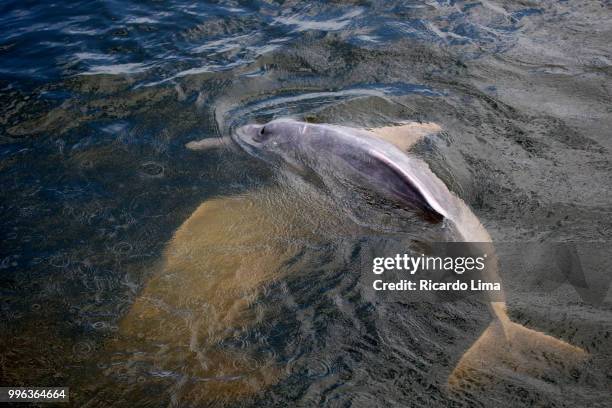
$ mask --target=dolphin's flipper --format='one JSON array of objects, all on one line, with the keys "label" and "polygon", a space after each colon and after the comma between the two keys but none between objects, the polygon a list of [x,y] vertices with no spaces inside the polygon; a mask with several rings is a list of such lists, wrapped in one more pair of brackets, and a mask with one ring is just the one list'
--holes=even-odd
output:
[{"label": "dolphin's flipper", "polygon": [[445,215],[436,209],[424,189],[413,181],[408,175],[391,160],[384,155],[376,152],[371,152],[368,163],[370,174],[374,180],[384,180],[384,183],[376,183],[373,187],[379,190],[384,194],[395,198],[407,206],[419,210],[426,220],[433,223],[438,223],[443,221]]},{"label": "dolphin's flipper", "polygon": [[[209,311],[199,317],[208,319],[205,325],[209,331],[222,332],[229,322],[241,324],[241,312],[252,302],[258,288],[273,277],[282,263],[292,253],[289,245],[281,245],[282,236],[274,243],[274,226],[255,198],[243,196],[207,200],[179,227],[166,249],[162,272],[151,279],[123,322],[125,328],[130,328],[131,318],[137,315],[157,315],[165,312],[163,305],[177,311],[196,308]],[[168,334],[161,330],[160,335]]]},{"label": "dolphin's flipper", "polygon": [[441,127],[435,123],[431,122],[426,123],[411,122],[396,126],[391,126],[369,129],[369,131],[375,134],[378,138],[383,139],[397,146],[401,150],[406,151],[410,149],[419,141],[423,138],[428,135],[437,133],[441,131]]},{"label": "dolphin's flipper", "polygon": [[127,314],[120,323],[117,341],[111,347],[119,357],[112,371],[141,369],[145,372],[163,373],[167,382],[176,381],[174,394],[181,400],[218,400],[256,392],[266,385],[277,381],[279,373],[273,360],[262,357],[257,344],[239,341],[245,335],[245,329],[255,327],[262,318],[256,304],[261,288],[280,277],[283,263],[297,254],[298,246],[289,242],[294,233],[281,209],[275,214],[266,205],[266,198],[255,195],[213,199],[202,203],[178,229],[166,249],[162,264],[144,288]]},{"label": "dolphin's flipper", "polygon": [[504,310],[497,313],[499,318],[493,321],[474,344],[465,352],[453,370],[448,380],[451,390],[459,390],[477,383],[484,386],[488,383],[495,382],[494,378],[518,378],[525,375],[532,379],[558,377],[560,372],[564,372],[569,376],[572,369],[585,360],[588,354],[582,349],[543,333],[510,321]]},{"label": "dolphin's flipper", "polygon": [[[411,180],[392,160],[388,160],[385,156],[372,152],[372,160],[377,161],[378,165],[371,167],[378,169],[378,172],[384,172],[384,179],[388,188],[387,192],[409,206],[420,210],[425,219],[433,223],[439,223],[448,215],[439,208],[432,204],[431,197],[426,197],[422,188]],[[384,140],[394,145],[404,152],[409,150],[427,135],[434,134],[441,131],[441,127],[433,122],[423,123],[409,122],[401,125],[367,129],[376,138]],[[430,180],[440,181],[426,166],[421,166],[419,171],[428,173]],[[378,183],[379,187],[384,183]]]}]

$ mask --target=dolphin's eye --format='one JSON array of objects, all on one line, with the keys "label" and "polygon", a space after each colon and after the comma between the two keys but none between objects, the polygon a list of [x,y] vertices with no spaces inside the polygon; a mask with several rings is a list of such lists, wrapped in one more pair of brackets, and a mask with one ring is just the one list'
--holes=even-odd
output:
[{"label": "dolphin's eye", "polygon": [[266,140],[270,135],[270,133],[269,129],[266,129],[266,126],[262,126],[259,130],[257,134],[253,139],[257,142],[262,142]]}]

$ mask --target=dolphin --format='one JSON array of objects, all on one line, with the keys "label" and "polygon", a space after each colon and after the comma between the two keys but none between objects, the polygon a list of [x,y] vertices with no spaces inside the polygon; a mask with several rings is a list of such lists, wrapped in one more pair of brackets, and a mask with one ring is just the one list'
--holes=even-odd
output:
[{"label": "dolphin", "polygon": [[[324,182],[333,182],[340,177],[361,185],[365,184],[377,193],[399,201],[421,213],[425,219],[433,223],[444,223],[455,241],[470,243],[473,250],[493,248],[491,236],[467,204],[448,189],[444,182],[436,176],[425,162],[406,151],[424,136],[440,130],[436,124],[420,124],[410,123],[398,126],[367,130],[335,125],[305,123],[289,119],[278,119],[265,124],[251,124],[240,127],[232,137],[246,152],[274,164],[286,163],[290,169],[315,172]],[[534,367],[527,356],[535,350],[555,356],[562,362],[581,360],[586,354],[582,349],[542,333],[512,322],[507,313],[504,292],[491,298],[490,305],[493,321],[474,344],[459,360],[448,380],[449,386],[456,387],[475,369],[493,367],[500,361],[521,361],[528,371],[542,371],[544,367]],[[500,282],[497,258],[494,253],[488,256],[484,273],[489,282]]]},{"label": "dolphin", "polygon": [[[367,228],[346,220],[324,194],[317,193],[312,177],[306,177],[300,187],[308,203],[272,188],[264,188],[229,197],[217,197],[204,201],[174,233],[151,277],[119,324],[118,337],[107,346],[114,358],[99,387],[116,390],[124,398],[141,395],[143,384],[121,382],[127,372],[132,376],[154,372],[156,381],[173,384],[169,389],[173,403],[204,401],[230,403],[276,383],[288,370],[261,354],[256,343],[245,342],[236,347],[228,347],[227,339],[239,339],[244,330],[265,322],[265,315],[256,302],[260,292],[269,284],[283,277],[289,260],[298,255],[304,246],[332,241],[337,237],[362,237]],[[207,139],[188,143],[188,149],[201,150],[238,146],[271,165],[284,167],[290,174],[315,175],[334,194],[351,194],[352,189],[364,188],[395,201],[421,215],[429,224],[446,228],[453,240],[489,244],[491,237],[467,204],[448,189],[423,160],[408,152],[421,139],[442,130],[437,124],[411,122],[374,129],[360,129],[335,125],[312,124],[280,118],[264,125],[250,124],[239,128],[228,137]],[[547,369],[533,366],[529,353],[539,350],[566,362],[580,359],[585,354],[581,349],[512,322],[506,313],[504,296],[490,300],[492,323],[460,358],[447,379],[450,387],[460,387],[478,373],[520,362],[530,372]],[[490,255],[486,269],[491,281],[497,280],[497,259]]]}]

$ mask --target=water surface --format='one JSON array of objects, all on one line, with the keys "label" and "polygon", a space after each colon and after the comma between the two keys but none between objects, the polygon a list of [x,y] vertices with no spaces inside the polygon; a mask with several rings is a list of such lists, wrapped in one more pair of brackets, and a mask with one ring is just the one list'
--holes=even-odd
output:
[{"label": "water surface", "polygon": [[[371,208],[363,212],[352,200],[336,201],[313,181],[290,179],[232,147],[192,153],[183,146],[191,140],[227,136],[237,125],[287,116],[309,121],[361,127],[383,126],[406,120],[437,122],[445,131],[417,146],[416,152],[472,208],[497,242],[609,242],[612,229],[611,78],[612,9],[607,1],[517,2],[476,1],[378,2],[163,1],[159,2],[78,1],[67,3],[10,0],[0,5],[0,270],[0,376],[2,385],[70,386],[74,406],[431,406],[610,406],[612,302],[607,286],[585,296],[565,281],[539,291],[523,289],[520,278],[506,271],[510,315],[518,322],[585,349],[590,359],[579,367],[550,366],[546,375],[500,372],[451,393],[444,382],[454,363],[491,321],[486,305],[474,302],[441,305],[381,299],[365,291],[358,256],[372,234],[412,241],[432,236],[428,225],[407,213],[403,219]],[[207,286],[218,275],[194,261],[187,267],[172,262],[178,233],[198,230],[211,248],[233,247],[234,260],[216,263],[229,271],[260,260],[275,276],[253,274],[244,288],[234,275],[225,277],[225,295]],[[234,200],[237,219],[213,224],[214,216],[198,225],[199,205]],[[230,367],[255,372],[251,391],[243,393]],[[224,307],[226,300],[241,299],[240,310],[223,321],[210,306]],[[242,236],[242,250],[229,238]],[[264,247],[254,245],[261,230]],[[220,204],[221,215],[235,207]],[[237,234],[224,234],[229,224]]]}]

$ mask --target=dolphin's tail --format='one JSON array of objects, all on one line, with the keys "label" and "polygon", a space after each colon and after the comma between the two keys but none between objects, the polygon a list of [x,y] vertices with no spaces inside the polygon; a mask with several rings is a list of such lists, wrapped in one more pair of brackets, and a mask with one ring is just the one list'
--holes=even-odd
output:
[{"label": "dolphin's tail", "polygon": [[[569,377],[574,369],[586,358],[587,353],[582,349],[543,333],[512,322],[507,313],[504,293],[500,292],[490,303],[490,308],[495,319],[472,346],[464,353],[450,375],[448,382],[451,389],[457,390],[477,384],[484,385],[493,383],[502,378],[515,380],[526,378],[544,381],[548,378],[557,378],[564,373]],[[456,202],[456,217],[449,225],[455,228],[458,240],[472,244],[478,250],[492,252],[487,259],[483,277],[492,282],[499,281],[498,262],[489,234],[479,220],[463,202],[457,198]]]},{"label": "dolphin's tail", "polygon": [[574,369],[587,357],[588,353],[582,349],[543,333],[533,330],[511,321],[505,313],[505,308],[502,303],[498,303],[493,307],[498,309],[496,314],[499,318],[493,321],[474,344],[463,355],[449,377],[448,381],[449,387],[453,390],[459,390],[473,386],[477,384],[484,386],[491,383],[500,378],[518,379],[525,376],[533,380],[544,380],[548,378],[559,378],[559,374],[565,374],[569,377]]}]

